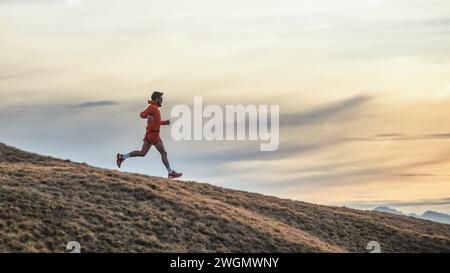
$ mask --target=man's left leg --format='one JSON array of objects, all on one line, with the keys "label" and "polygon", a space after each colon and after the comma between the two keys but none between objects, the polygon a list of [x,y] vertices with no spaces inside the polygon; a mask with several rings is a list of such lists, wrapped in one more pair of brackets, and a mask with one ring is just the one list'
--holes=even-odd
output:
[{"label": "man's left leg", "polygon": [[178,173],[174,171],[170,168],[170,165],[168,160],[167,153],[163,144],[162,140],[161,140],[154,144],[155,147],[161,155],[161,158],[163,163],[167,169],[168,171],[168,177],[171,178],[177,178],[182,176],[182,173]]}]

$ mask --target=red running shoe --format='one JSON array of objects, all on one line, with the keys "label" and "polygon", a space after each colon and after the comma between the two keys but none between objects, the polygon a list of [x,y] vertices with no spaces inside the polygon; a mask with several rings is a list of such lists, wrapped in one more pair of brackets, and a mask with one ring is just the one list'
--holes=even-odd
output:
[{"label": "red running shoe", "polygon": [[121,168],[121,165],[125,159],[124,160],[123,155],[119,154],[117,154],[117,157],[116,162],[118,167]]},{"label": "red running shoe", "polygon": [[170,179],[174,178],[178,178],[182,176],[182,173],[178,173],[174,171],[171,171],[173,172],[169,174],[168,177]]}]

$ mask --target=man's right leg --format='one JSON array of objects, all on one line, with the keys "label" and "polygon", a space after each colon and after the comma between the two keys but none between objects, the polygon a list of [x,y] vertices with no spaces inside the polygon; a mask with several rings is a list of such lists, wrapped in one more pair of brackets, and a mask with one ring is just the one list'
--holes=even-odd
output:
[{"label": "man's right leg", "polygon": [[126,158],[131,157],[142,157],[146,155],[151,147],[151,145],[149,142],[145,141],[144,141],[143,145],[141,149],[142,150],[136,150],[131,152],[127,154],[118,154],[117,157],[117,164],[120,169],[121,165]]}]

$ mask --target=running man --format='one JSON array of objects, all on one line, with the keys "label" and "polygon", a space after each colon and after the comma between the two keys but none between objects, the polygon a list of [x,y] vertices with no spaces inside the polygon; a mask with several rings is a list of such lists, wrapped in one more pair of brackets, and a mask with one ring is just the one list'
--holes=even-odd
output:
[{"label": "running man", "polygon": [[164,146],[159,134],[160,132],[160,125],[169,125],[171,120],[161,120],[161,116],[159,108],[162,106],[163,101],[162,97],[163,93],[158,91],[154,91],[151,97],[151,101],[148,101],[149,105],[144,111],[140,113],[140,117],[147,120],[146,134],[143,140],[144,142],[142,147],[140,151],[134,151],[127,154],[117,154],[117,166],[120,168],[122,164],[127,158],[132,157],[142,157],[146,155],[153,144],[161,155],[162,161],[168,171],[168,179],[182,177],[182,173],[178,173],[171,169]]}]

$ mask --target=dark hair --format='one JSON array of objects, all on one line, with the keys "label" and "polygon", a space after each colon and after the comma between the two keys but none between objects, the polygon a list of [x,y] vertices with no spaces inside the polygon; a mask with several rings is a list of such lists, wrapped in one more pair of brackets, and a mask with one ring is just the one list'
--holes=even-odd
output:
[{"label": "dark hair", "polygon": [[151,99],[154,101],[161,97],[162,97],[163,93],[164,92],[154,91],[151,96]]}]

